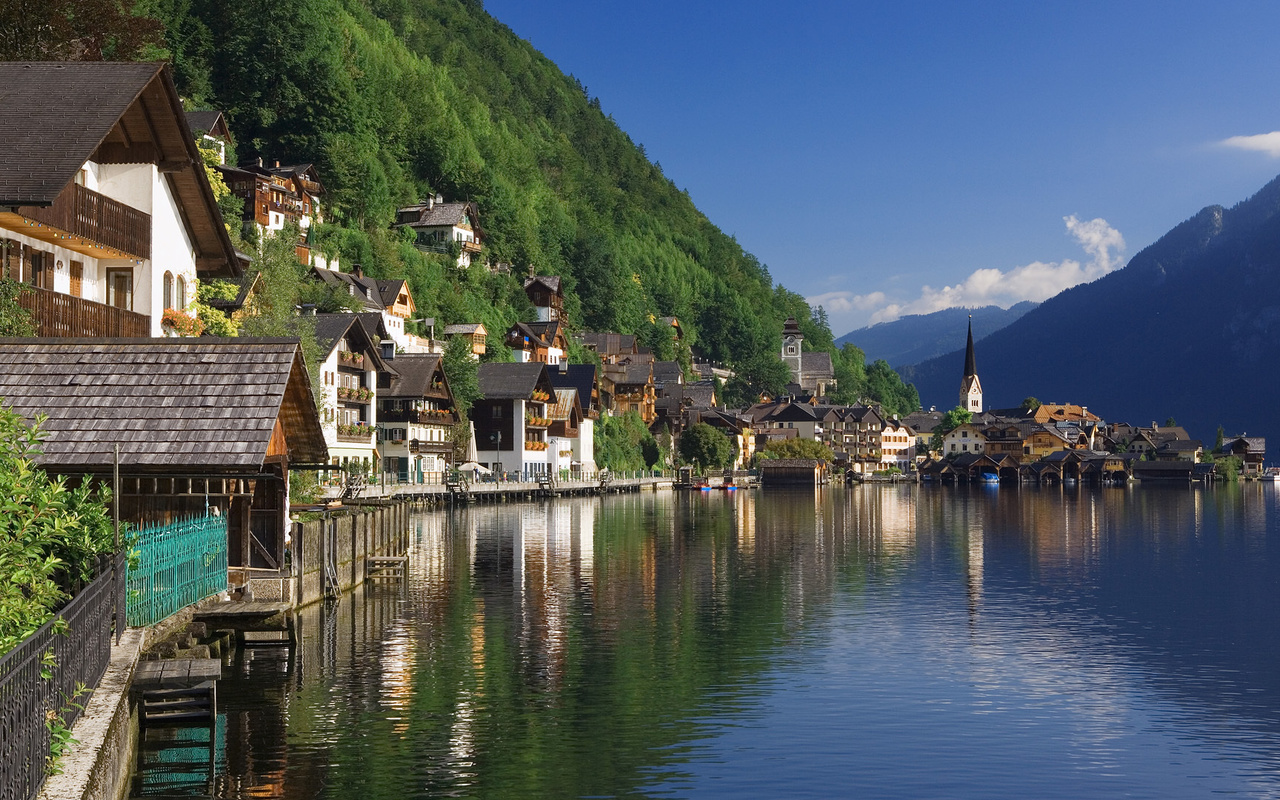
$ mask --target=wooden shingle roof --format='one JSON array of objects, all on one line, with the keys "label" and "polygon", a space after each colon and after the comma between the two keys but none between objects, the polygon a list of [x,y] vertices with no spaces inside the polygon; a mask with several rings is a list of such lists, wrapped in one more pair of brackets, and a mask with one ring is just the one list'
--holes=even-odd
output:
[{"label": "wooden shingle roof", "polygon": [[478,381],[483,399],[528,399],[535,389],[542,388],[549,393],[554,390],[549,380],[546,366],[541,362],[507,363],[480,363],[478,370]]},{"label": "wooden shingle roof", "polygon": [[42,466],[55,471],[101,471],[112,467],[114,446],[119,443],[121,464],[130,470],[257,472],[263,465],[277,420],[281,422],[291,461],[317,463],[327,461],[327,450],[297,339],[156,339],[0,339],[0,402],[30,420],[45,414]]}]

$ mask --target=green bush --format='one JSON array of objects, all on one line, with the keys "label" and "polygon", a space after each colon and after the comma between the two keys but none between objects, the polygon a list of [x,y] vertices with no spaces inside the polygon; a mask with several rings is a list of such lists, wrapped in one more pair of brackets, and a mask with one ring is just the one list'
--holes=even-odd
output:
[{"label": "green bush", "polygon": [[0,406],[0,653],[7,652],[46,622],[68,597],[66,586],[92,578],[97,555],[113,550],[114,528],[105,506],[105,492],[96,491],[87,483],[71,490],[61,478],[51,478],[33,462],[40,452],[41,435],[37,426],[28,427],[19,414]]}]

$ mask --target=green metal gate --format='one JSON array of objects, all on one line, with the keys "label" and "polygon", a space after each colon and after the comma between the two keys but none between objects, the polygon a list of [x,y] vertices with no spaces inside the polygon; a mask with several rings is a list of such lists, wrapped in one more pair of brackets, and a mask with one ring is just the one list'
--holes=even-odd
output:
[{"label": "green metal gate", "polygon": [[224,517],[210,515],[183,520],[163,525],[141,526],[137,531],[137,543],[131,552],[127,586],[126,616],[129,627],[153,625],[185,607],[226,589],[228,584],[227,521]]}]

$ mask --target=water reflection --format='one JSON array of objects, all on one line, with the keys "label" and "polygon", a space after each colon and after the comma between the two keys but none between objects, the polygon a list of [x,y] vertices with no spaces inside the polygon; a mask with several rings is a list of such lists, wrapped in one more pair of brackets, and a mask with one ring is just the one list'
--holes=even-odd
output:
[{"label": "water reflection", "polygon": [[203,779],[188,781],[146,749],[134,793],[295,798],[734,796],[825,796],[960,797],[1199,796],[1216,790],[1268,797],[1280,792],[1280,681],[1276,676],[1280,523],[1274,486],[975,490],[884,486],[801,492],[654,494],[473,508],[415,516],[408,585],[373,590],[302,611],[302,642],[291,658],[277,651],[242,653],[220,688],[223,716],[207,747]]}]

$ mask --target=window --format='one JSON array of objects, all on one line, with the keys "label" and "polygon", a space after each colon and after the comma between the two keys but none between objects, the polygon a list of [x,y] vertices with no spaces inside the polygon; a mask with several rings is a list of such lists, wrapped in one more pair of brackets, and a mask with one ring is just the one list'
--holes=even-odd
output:
[{"label": "window", "polygon": [[107,304],[125,310],[132,310],[133,300],[132,296],[133,282],[133,269],[108,269],[106,273],[107,281]]},{"label": "window", "polygon": [[184,277],[180,275],[175,278],[175,308],[181,311],[185,311],[186,307],[186,283]]},{"label": "window", "polygon": [[174,308],[173,300],[174,284],[174,279],[171,272],[165,271],[163,278],[163,308],[166,310]]}]

